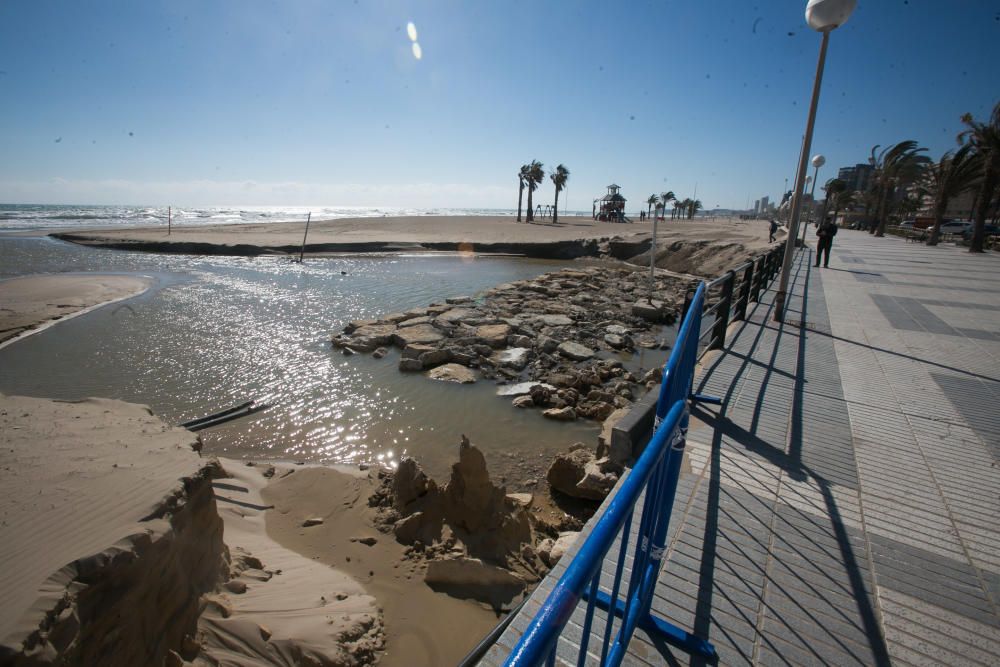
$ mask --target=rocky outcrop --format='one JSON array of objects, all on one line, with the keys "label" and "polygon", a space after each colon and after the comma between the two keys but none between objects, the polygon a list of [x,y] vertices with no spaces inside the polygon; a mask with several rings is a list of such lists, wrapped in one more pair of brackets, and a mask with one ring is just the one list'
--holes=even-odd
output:
[{"label": "rocky outcrop", "polygon": [[658,300],[649,301],[648,275],[631,268],[588,267],[551,272],[533,279],[498,285],[473,299],[465,296],[373,320],[352,322],[333,338],[333,346],[359,351],[374,351],[389,341],[401,349],[400,371],[417,372],[432,369],[429,378],[468,383],[480,378],[518,387],[508,393],[502,388],[498,394],[519,397],[530,394],[532,400],[516,399],[516,408],[539,408],[546,417],[565,420],[586,419],[602,421],[616,410],[628,407],[645,388],[617,357],[634,352],[637,347],[665,347],[655,336],[660,325],[673,322],[689,281],[686,277],[659,272],[654,290]]},{"label": "rocky outcrop", "polygon": [[547,480],[553,489],[569,496],[593,500],[602,500],[614,487],[623,470],[621,466],[611,462],[608,458],[598,458],[581,443],[577,443],[567,452],[558,454],[554,459],[547,473]]}]

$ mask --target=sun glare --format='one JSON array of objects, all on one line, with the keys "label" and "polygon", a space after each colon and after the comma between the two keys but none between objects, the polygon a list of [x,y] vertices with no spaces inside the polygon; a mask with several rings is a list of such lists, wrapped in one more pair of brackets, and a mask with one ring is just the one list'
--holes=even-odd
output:
[{"label": "sun glare", "polygon": [[414,57],[419,61],[422,57],[422,50],[418,42],[414,42],[412,45],[412,50]]},{"label": "sun glare", "polygon": [[407,32],[408,36],[411,41],[416,42],[417,40],[417,30],[413,22],[408,22],[407,27]]}]

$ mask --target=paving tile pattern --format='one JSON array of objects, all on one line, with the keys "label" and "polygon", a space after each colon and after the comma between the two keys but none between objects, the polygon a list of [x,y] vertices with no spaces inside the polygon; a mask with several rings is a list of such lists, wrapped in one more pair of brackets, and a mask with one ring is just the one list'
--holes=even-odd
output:
[{"label": "paving tile pattern", "polygon": [[[694,410],[703,425],[690,431],[687,454],[690,467],[679,483],[665,566],[654,594],[653,613],[713,642],[724,665],[1000,665],[1000,316],[1000,259],[993,255],[971,255],[949,245],[933,248],[846,230],[837,237],[829,268],[813,268],[809,249],[799,255],[785,324],[771,322],[773,290],[768,290],[731,331],[726,353],[709,362],[699,377],[697,390],[724,398],[722,406]],[[482,664],[501,665],[579,545],[575,546],[538,589]],[[705,663],[638,630],[624,663],[639,665]],[[575,664],[583,623],[583,606],[576,610],[559,645],[557,664]],[[597,611],[586,664],[598,664],[605,616]],[[604,564],[602,587],[610,586],[620,545],[614,544]]]}]

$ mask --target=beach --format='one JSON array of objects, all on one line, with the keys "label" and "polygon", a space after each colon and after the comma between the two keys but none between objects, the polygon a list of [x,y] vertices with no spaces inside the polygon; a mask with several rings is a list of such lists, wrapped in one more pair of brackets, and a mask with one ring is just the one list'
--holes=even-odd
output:
[{"label": "beach", "polygon": [[[494,398],[498,418],[528,425],[533,420],[580,435],[582,449],[563,458],[587,473],[582,500],[556,502],[544,478],[553,452],[541,441],[502,454],[482,434],[472,440],[486,452],[465,463],[467,448],[445,428],[431,439],[441,452],[421,493],[403,503],[385,495],[400,457],[375,465],[318,466],[246,454],[233,458],[226,444],[256,439],[254,419],[234,421],[199,438],[156,417],[144,406],[103,399],[67,402],[6,396],[0,398],[5,446],[13,451],[6,464],[0,558],[8,575],[0,584],[9,600],[0,633],[6,652],[70,654],[84,644],[74,629],[93,623],[74,608],[82,564],[96,564],[108,581],[126,580],[140,592],[156,585],[136,574],[158,562],[143,560],[169,544],[195,548],[184,526],[199,525],[201,549],[170,555],[171,562],[204,561],[217,564],[195,576],[175,603],[180,624],[161,627],[162,642],[131,635],[125,656],[137,657],[145,646],[182,660],[227,659],[236,664],[293,664],[305,654],[323,664],[454,664],[486,634],[514,601],[495,598],[498,590],[522,589],[545,571],[561,538],[561,550],[592,503],[616,481],[621,462],[600,459],[598,432],[609,412],[623,413],[653,381],[642,365],[632,373],[620,360],[662,345],[658,328],[677,314],[685,285],[697,276],[713,277],[768,247],[766,222],[706,220],[660,222],[657,242],[657,292],[663,300],[636,309],[649,294],[648,271],[651,223],[614,224],[574,218],[528,224],[503,216],[424,216],[331,220],[311,224],[307,256],[320,263],[329,253],[463,254],[506,253],[584,260],[538,276],[533,273],[466,297],[440,292],[436,301],[400,301],[404,313],[373,312],[357,331],[368,339],[345,338],[331,351],[328,331],[316,358],[363,355],[346,366],[380,364],[380,377],[425,394],[440,383],[399,371],[419,357],[421,370],[436,367],[446,356],[470,365],[482,379],[504,384],[522,375],[551,388]],[[27,276],[0,282],[5,328],[21,332],[144,292],[154,280],[135,273]],[[80,245],[157,252],[256,256],[291,252],[305,227],[299,223],[266,223],[162,230],[146,228],[74,231],[70,240]],[[516,539],[503,547],[483,548],[483,539],[456,510],[456,492],[481,487],[475,498],[493,498],[488,514]],[[444,382],[439,400],[475,412],[474,389]],[[413,332],[433,329],[468,346],[448,351],[410,338]],[[170,335],[159,325],[147,328],[110,319],[113,333],[138,338]],[[539,358],[526,371],[503,360],[505,349],[527,350]],[[384,329],[400,348],[385,361],[370,356]],[[239,337],[232,343],[254,355],[276,334],[263,332],[264,338]],[[223,280],[220,291],[247,284],[248,295],[260,295],[240,264],[238,282]],[[139,569],[125,575],[116,568],[117,553],[129,553]],[[176,283],[167,294],[182,295],[199,288],[199,281]],[[483,589],[468,584],[477,567],[494,583]],[[440,643],[430,619],[461,639]],[[126,612],[157,617],[129,597]],[[575,409],[592,427],[562,422]],[[206,299],[214,315],[222,312],[219,293]],[[425,520],[440,515],[444,532],[431,531]],[[422,424],[427,414],[404,414],[395,419]],[[306,436],[297,426],[281,434],[292,440]],[[257,354],[252,365],[259,373],[267,359]],[[200,415],[221,406],[201,402]],[[46,552],[28,567],[28,554]]]}]

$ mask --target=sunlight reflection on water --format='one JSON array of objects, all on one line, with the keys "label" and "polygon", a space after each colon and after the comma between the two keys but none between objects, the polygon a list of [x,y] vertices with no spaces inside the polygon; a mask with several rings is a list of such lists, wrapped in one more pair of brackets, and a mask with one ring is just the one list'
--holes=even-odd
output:
[{"label": "sunlight reflection on water", "polygon": [[328,340],[349,321],[407,309],[542,273],[567,264],[518,259],[463,256],[330,258],[309,260],[303,265],[277,258],[214,258],[155,255],[78,248],[69,244],[37,241],[12,250],[7,239],[0,246],[5,275],[58,269],[144,272],[158,277],[159,287],[129,302],[130,309],[103,308],[0,350],[0,392],[64,398],[103,396],[148,404],[169,422],[178,423],[254,398],[269,404],[268,410],[202,433],[208,452],[233,456],[349,463],[393,462],[406,453],[417,457],[433,475],[444,475],[455,456],[462,433],[487,450],[532,457],[582,440],[593,444],[597,427],[594,423],[556,424],[542,419],[536,411],[512,410],[508,400],[496,398],[492,381],[463,387],[398,372],[398,351],[379,361],[365,355],[343,356]]}]

